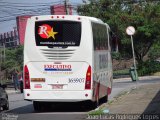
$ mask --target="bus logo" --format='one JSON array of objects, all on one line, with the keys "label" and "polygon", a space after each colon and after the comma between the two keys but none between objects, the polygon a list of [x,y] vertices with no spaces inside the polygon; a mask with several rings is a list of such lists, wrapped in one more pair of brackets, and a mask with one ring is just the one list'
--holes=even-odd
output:
[{"label": "bus logo", "polygon": [[39,34],[41,38],[47,39],[51,37],[55,40],[55,35],[59,33],[57,32],[55,32],[53,28],[54,27],[52,27],[47,24],[42,24],[44,25],[39,26],[38,33]]}]

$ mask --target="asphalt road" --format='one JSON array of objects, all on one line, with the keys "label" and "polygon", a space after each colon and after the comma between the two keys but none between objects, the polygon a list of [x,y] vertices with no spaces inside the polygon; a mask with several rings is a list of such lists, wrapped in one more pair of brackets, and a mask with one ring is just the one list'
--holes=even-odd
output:
[{"label": "asphalt road", "polygon": [[[75,104],[71,103],[67,104],[66,103],[60,104],[57,105],[52,107],[52,109],[46,110],[42,112],[35,112],[32,105],[32,102],[26,101],[23,100],[23,94],[17,93],[15,94],[9,94],[9,98],[10,110],[8,111],[3,111],[0,117],[0,119],[2,118],[9,117],[13,117],[18,118],[18,120],[59,120],[85,120],[87,117],[87,113],[92,109],[87,109],[81,104]],[[136,82],[133,82],[129,79],[122,79],[114,80],[112,93],[108,100],[111,100],[115,98],[113,97],[115,97],[122,92],[130,89],[134,87],[136,87],[147,84],[160,83],[160,78],[158,77],[142,77],[144,78],[140,78],[140,80]]]}]

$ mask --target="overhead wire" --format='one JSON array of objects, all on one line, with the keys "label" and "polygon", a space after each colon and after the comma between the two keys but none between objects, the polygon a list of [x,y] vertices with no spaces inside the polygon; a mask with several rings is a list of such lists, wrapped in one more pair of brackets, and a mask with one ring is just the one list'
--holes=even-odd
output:
[{"label": "overhead wire", "polygon": [[15,6],[16,5],[20,5],[25,6],[23,5],[27,6],[40,5],[44,6],[43,5],[55,4],[62,3],[61,1],[47,2],[48,3],[44,2],[46,3],[36,3],[32,2],[32,3],[22,1],[24,2],[20,3],[8,2],[0,2],[1,4],[0,4],[2,7],[2,4],[5,5]]},{"label": "overhead wire", "polygon": [[[25,6],[24,3],[9,2],[5,1],[4,3],[4,1],[0,2],[0,6],[4,6],[2,7],[0,7],[0,12],[4,14],[5,12],[5,15],[4,16],[0,16],[0,23],[8,21],[15,20],[16,18],[16,16],[27,15],[39,15],[50,14],[50,6],[55,5],[57,5],[57,9],[59,4],[60,5],[63,5],[61,4],[65,2],[62,0],[59,1],[46,3],[25,3]],[[74,10],[71,12],[76,13],[77,8],[78,4],[79,3],[74,2],[70,5],[69,6]]]},{"label": "overhead wire", "polygon": [[[33,11],[26,11],[28,12],[24,11],[23,11],[19,13],[8,13],[13,15],[10,15],[4,18],[5,17],[1,17],[0,22],[4,21],[4,19],[11,18],[15,17],[13,18],[17,17],[15,16],[27,15],[42,14],[45,12],[48,12],[49,14],[50,10],[49,8],[46,8],[41,11],[40,10],[42,9],[31,10]],[[7,11],[6,10],[6,12],[7,12]]]}]

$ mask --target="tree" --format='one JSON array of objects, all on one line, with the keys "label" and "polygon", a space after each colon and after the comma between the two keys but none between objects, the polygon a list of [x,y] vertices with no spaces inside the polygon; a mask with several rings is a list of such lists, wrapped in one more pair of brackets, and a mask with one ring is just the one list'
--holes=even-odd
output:
[{"label": "tree", "polygon": [[159,30],[160,26],[160,3],[156,1],[154,2],[149,0],[146,2],[140,0],[95,0],[90,0],[90,4],[82,5],[84,6],[79,6],[78,11],[79,15],[85,15],[90,16],[97,17],[108,23],[118,39],[121,40],[121,49],[120,51],[123,57],[132,57],[132,53],[131,46],[130,37],[126,35],[125,31],[127,27],[131,25],[135,27],[136,31],[136,34],[132,37],[134,37],[134,43],[135,49],[136,59],[138,63],[142,63],[144,61],[144,57],[148,52],[152,46],[155,42],[160,40],[159,38],[160,32]]},{"label": "tree", "polygon": [[151,48],[148,54],[149,57],[152,61],[157,59],[160,58],[160,41],[159,41],[155,42],[155,43]]},{"label": "tree", "polygon": [[11,71],[12,73],[13,69],[22,70],[23,62],[23,46],[20,46],[16,48],[9,48],[11,49],[7,48],[6,51],[6,56],[5,60],[2,64],[2,70],[4,70],[10,73]]}]

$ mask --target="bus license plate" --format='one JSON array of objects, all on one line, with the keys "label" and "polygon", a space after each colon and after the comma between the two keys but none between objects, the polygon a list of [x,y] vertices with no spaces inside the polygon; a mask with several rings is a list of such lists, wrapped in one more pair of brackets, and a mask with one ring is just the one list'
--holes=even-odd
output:
[{"label": "bus license plate", "polygon": [[52,89],[63,89],[63,85],[52,85]]}]

